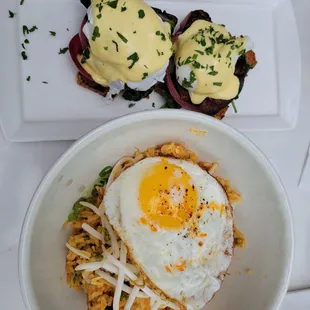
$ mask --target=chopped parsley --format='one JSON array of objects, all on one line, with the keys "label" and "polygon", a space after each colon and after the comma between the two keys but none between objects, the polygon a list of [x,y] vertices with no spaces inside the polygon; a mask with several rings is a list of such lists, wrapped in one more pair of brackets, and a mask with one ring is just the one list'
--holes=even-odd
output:
[{"label": "chopped parsley", "polygon": [[205,52],[198,50],[194,50],[201,55],[205,54],[203,53]]},{"label": "chopped parsley", "polygon": [[52,31],[49,31],[51,36],[55,36],[54,37],[56,36],[56,32]]},{"label": "chopped parsley", "polygon": [[23,49],[26,49],[23,42],[22,44],[21,44],[21,45]]},{"label": "chopped parsley", "polygon": [[118,4],[118,0],[113,0],[115,1],[109,1],[105,3],[107,5],[111,7],[112,8],[116,9]]},{"label": "chopped parsley", "polygon": [[156,31],[156,33],[154,33],[158,36],[161,36],[161,39],[164,41],[166,41],[166,37],[165,34],[160,31]]},{"label": "chopped parsley", "polygon": [[8,13],[9,11],[9,18],[14,18],[14,17],[16,14],[17,13],[13,13],[13,12],[9,10]]},{"label": "chopped parsley", "polygon": [[30,29],[25,25],[24,24],[22,28],[23,30],[23,34],[25,35],[33,32],[39,28],[36,26],[31,27]]},{"label": "chopped parsley", "polygon": [[243,56],[245,54],[246,50],[247,49],[244,49],[240,51],[239,54],[241,56]]},{"label": "chopped parsley", "polygon": [[127,7],[122,7],[121,10],[121,12],[125,12],[127,9]]},{"label": "chopped parsley", "polygon": [[143,73],[143,75],[142,80],[144,80],[147,76],[148,78],[148,73]]},{"label": "chopped parsley", "polygon": [[108,50],[108,46],[105,46],[104,49],[105,50],[107,51]]},{"label": "chopped parsley", "polygon": [[61,48],[58,54],[60,55],[61,54],[65,54],[68,50],[70,48],[66,47],[65,48]]},{"label": "chopped parsley", "polygon": [[43,84],[48,84],[48,82],[46,81],[42,81]]},{"label": "chopped parsley", "polygon": [[99,27],[97,26],[95,26],[93,31],[92,40],[95,41],[97,37],[98,39],[100,36]]},{"label": "chopped parsley", "polygon": [[100,12],[96,17],[99,19],[103,18],[102,17],[102,14]]},{"label": "chopped parsley", "polygon": [[29,76],[26,78],[26,82],[27,80],[28,82],[31,80],[31,76]]},{"label": "chopped parsley", "polygon": [[30,30],[29,28],[29,32],[31,33],[35,31],[36,30],[38,30],[38,27],[37,26],[33,26]]},{"label": "chopped parsley", "polygon": [[164,55],[164,53],[159,51],[157,48],[156,52],[157,50],[157,55],[160,56]]},{"label": "chopped parsley", "polygon": [[188,81],[185,77],[184,80],[182,82],[182,86],[185,88],[190,88],[194,87],[192,85],[196,80],[196,76],[194,72],[195,71],[191,71],[190,75],[190,79]]},{"label": "chopped parsley", "polygon": [[131,108],[135,106],[137,104],[135,103],[130,103],[128,106],[128,108]]},{"label": "chopped parsley", "polygon": [[24,0],[21,0],[20,3],[20,5],[23,5],[24,4]]},{"label": "chopped parsley", "polygon": [[142,9],[138,11],[138,15],[140,19],[142,19],[146,16],[145,15],[144,9],[143,11]]},{"label": "chopped parsley", "polygon": [[213,85],[216,86],[222,86],[222,82],[213,82]]},{"label": "chopped parsley", "polygon": [[27,60],[28,58],[28,57],[25,51],[23,51],[22,50],[21,55],[23,59],[23,60]]},{"label": "chopped parsley", "polygon": [[29,34],[29,30],[27,26],[25,25],[24,24],[22,30],[23,28],[23,34],[26,35],[24,34]]},{"label": "chopped parsley", "polygon": [[132,64],[127,68],[132,69],[136,62],[138,62],[139,58],[138,54],[136,52],[134,53],[127,58],[127,60],[132,60]]},{"label": "chopped parsley", "polygon": [[27,39],[25,39],[24,42],[25,44],[29,44],[29,40]]},{"label": "chopped parsley", "polygon": [[214,70],[214,65],[210,66],[211,71],[207,74],[210,75],[214,76],[218,74],[218,72]]},{"label": "chopped parsley", "polygon": [[87,62],[86,61],[90,58],[90,52],[89,48],[87,48],[82,52],[82,56],[83,56],[81,60],[82,65],[83,64]]},{"label": "chopped parsley", "polygon": [[153,101],[152,106],[154,109],[155,107],[155,103]]},{"label": "chopped parsley", "polygon": [[231,58],[230,57],[232,53],[233,52],[229,51],[226,56],[227,58]]},{"label": "chopped parsley", "polygon": [[119,50],[118,43],[116,41],[112,40],[112,41],[115,45],[116,47],[116,51],[119,52]]},{"label": "chopped parsley", "polygon": [[231,102],[234,112],[237,113],[238,113],[238,110],[237,109],[234,101]]},{"label": "chopped parsley", "polygon": [[129,42],[127,41],[129,40],[120,33],[118,31],[117,34],[121,40],[125,43]]}]

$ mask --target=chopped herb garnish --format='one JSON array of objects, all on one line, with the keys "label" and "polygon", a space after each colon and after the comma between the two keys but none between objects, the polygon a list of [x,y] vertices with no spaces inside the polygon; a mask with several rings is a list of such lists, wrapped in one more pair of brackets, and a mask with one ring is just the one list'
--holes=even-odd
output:
[{"label": "chopped herb garnish", "polygon": [[46,81],[42,81],[43,84],[48,84],[48,82]]},{"label": "chopped herb garnish", "polygon": [[134,53],[127,58],[127,60],[132,60],[132,64],[127,68],[132,69],[136,62],[138,62],[139,58],[138,54],[136,52]]},{"label": "chopped herb garnish", "polygon": [[121,10],[121,12],[123,12],[127,10],[127,7],[122,7]]},{"label": "chopped herb garnish", "polygon": [[21,0],[20,3],[20,5],[23,5],[24,4],[24,0]]},{"label": "chopped herb garnish", "polygon": [[201,55],[205,54],[203,53],[205,52],[198,50],[194,50]]},{"label": "chopped herb garnish", "polygon": [[105,50],[107,51],[108,50],[108,46],[105,46],[104,49]]},{"label": "chopped herb garnish", "polygon": [[118,4],[118,0],[113,0],[115,1],[109,1],[105,3],[107,5],[111,7],[112,8],[116,9]]},{"label": "chopped herb garnish", "polygon": [[128,106],[128,108],[131,108],[135,106],[137,104],[135,103],[130,103]]},{"label": "chopped herb garnish", "polygon": [[29,32],[31,33],[35,31],[36,30],[38,30],[38,27],[37,26],[33,26],[30,30],[29,28]]},{"label": "chopped herb garnish", "polygon": [[49,31],[51,36],[55,36],[54,37],[56,36],[56,32],[52,31]]},{"label": "chopped herb garnish", "polygon": [[67,47],[65,48],[61,48],[58,54],[65,54],[68,50],[70,48]]},{"label": "chopped herb garnish", "polygon": [[155,33],[157,36],[161,36],[161,39],[164,41],[166,41],[166,37],[165,34],[159,31],[155,31],[157,32]]},{"label": "chopped herb garnish", "polygon": [[216,71],[212,71],[207,74],[210,75],[214,76],[218,74],[218,72]]},{"label": "chopped herb garnish", "polygon": [[238,113],[238,110],[237,109],[234,101],[231,102],[231,103],[235,113]]},{"label": "chopped herb garnish", "polygon": [[115,45],[116,47],[116,51],[119,52],[118,43],[116,41],[112,40],[112,41]]},{"label": "chopped herb garnish", "polygon": [[155,107],[155,103],[153,101],[152,106],[154,109]]},{"label": "chopped herb garnish", "polygon": [[23,59],[23,60],[27,60],[28,58],[28,57],[25,51],[23,51],[22,53],[21,51],[21,55]]},{"label": "chopped herb garnish", "polygon": [[182,82],[182,86],[185,88],[190,88],[194,87],[192,85],[196,80],[196,76],[194,72],[192,71],[191,70],[190,76],[190,80],[187,80],[185,77],[184,80]]},{"label": "chopped herb garnish", "polygon": [[140,19],[142,19],[146,16],[145,15],[144,9],[143,11],[142,9],[138,11],[138,15]]},{"label": "chopped herb garnish", "polygon": [[194,54],[192,58],[195,60],[197,59],[198,55],[196,54]]},{"label": "chopped herb garnish", "polygon": [[244,49],[240,51],[239,54],[241,56],[245,54],[246,50],[247,49]]},{"label": "chopped herb garnish", "polygon": [[143,80],[148,76],[148,73],[143,73],[142,81]]},{"label": "chopped herb garnish", "polygon": [[95,26],[93,31],[92,40],[95,41],[97,37],[98,39],[100,36],[99,27],[97,26]]},{"label": "chopped herb garnish", "polygon": [[25,25],[24,24],[22,30],[23,28],[23,34],[26,35],[24,34],[29,34],[29,30],[27,26]]},{"label": "chopped herb garnish", "polygon": [[231,56],[232,52],[230,50],[226,56],[228,58]]},{"label": "chopped herb garnish", "polygon": [[222,82],[214,82],[213,85],[216,86],[222,86]]},{"label": "chopped herb garnish", "polygon": [[102,17],[102,14],[100,12],[96,17],[99,19],[103,18]]},{"label": "chopped herb garnish", "polygon": [[191,56],[190,56],[185,60],[184,64],[186,65],[189,64],[192,60],[191,61]]},{"label": "chopped herb garnish", "polygon": [[27,39],[25,39],[24,42],[25,44],[29,44],[29,40]]},{"label": "chopped herb garnish", "polygon": [[200,69],[201,65],[199,62],[195,61],[194,61],[192,65],[194,68],[199,69]]},{"label": "chopped herb garnish", "polygon": [[69,28],[66,28],[67,31],[69,31]]},{"label": "chopped herb garnish", "polygon": [[122,35],[121,33],[117,32],[117,34],[121,40],[125,43],[129,42],[128,41],[127,38]]},{"label": "chopped herb garnish", "polygon": [[138,31],[133,31],[133,34],[136,34],[137,32]]},{"label": "chopped herb garnish", "polygon": [[29,75],[26,79],[27,82],[28,80],[28,83],[31,79],[31,77]]},{"label": "chopped herb garnish", "polygon": [[81,62],[82,64],[86,63],[87,59],[91,58],[90,57],[90,52],[89,48],[86,48],[82,53],[83,58],[82,56]]},{"label": "chopped herb garnish", "polygon": [[9,11],[9,18],[14,18],[14,17],[16,14],[17,13],[13,13],[13,12],[9,10],[8,13]]}]

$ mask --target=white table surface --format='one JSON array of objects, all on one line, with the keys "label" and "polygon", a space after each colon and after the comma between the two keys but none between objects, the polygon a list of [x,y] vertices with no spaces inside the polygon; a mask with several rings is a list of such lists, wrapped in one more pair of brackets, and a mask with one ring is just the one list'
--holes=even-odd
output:
[{"label": "white table surface", "polygon": [[[280,310],[303,310],[310,309],[310,284],[310,273],[309,269],[310,255],[310,191],[303,190],[297,187],[310,141],[310,30],[310,0],[292,0],[299,29],[302,53],[302,86],[300,114],[298,124],[295,130],[285,132],[251,133],[247,134],[265,153],[272,161],[281,177],[288,192],[290,198],[295,229],[295,260],[290,283],[289,290],[294,292],[288,293]],[[0,209],[1,213],[0,222],[0,308],[5,309],[23,310],[24,308],[19,288],[17,266],[18,246],[19,236],[23,219],[30,200],[41,179],[55,161],[72,143],[71,141],[61,142],[50,142],[15,144],[6,141],[0,129]],[[294,61],[292,58],[287,61]]]}]

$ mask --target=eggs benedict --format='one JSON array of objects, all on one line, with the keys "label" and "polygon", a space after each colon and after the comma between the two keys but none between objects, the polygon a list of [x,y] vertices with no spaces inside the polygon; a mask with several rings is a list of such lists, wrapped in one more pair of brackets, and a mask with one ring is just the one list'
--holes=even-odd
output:
[{"label": "eggs benedict", "polygon": [[174,38],[174,43],[176,52],[174,60],[171,62],[166,80],[168,88],[172,97],[178,104],[184,108],[204,113],[210,115],[223,116],[231,102],[237,98],[243,86],[245,78],[249,70],[255,67],[256,63],[255,53],[252,50],[252,41],[247,37],[242,35],[238,37],[232,36],[224,26],[213,23],[209,15],[201,9],[190,13],[182,23]]},{"label": "eggs benedict", "polygon": [[166,74],[166,70],[169,64],[169,60],[173,53],[173,47],[171,39],[171,35],[177,22],[177,18],[158,9],[153,9],[142,0],[128,1],[124,0],[112,1],[93,0],[89,1],[81,1],[87,8],[87,14],[82,23],[80,34],[73,38],[69,46],[72,58],[79,70],[78,79],[79,84],[93,90],[110,99],[122,92],[125,99],[136,101],[146,97],[153,89],[157,82],[163,82]]}]

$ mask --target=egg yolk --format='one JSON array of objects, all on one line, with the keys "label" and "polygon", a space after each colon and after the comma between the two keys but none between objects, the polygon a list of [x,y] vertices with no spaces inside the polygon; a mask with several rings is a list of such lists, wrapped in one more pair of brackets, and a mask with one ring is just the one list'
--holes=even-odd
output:
[{"label": "egg yolk", "polygon": [[139,196],[140,205],[146,217],[141,218],[141,223],[148,224],[155,224],[162,228],[169,229],[180,229],[193,214],[196,208],[198,197],[196,189],[189,175],[181,168],[173,164],[168,163],[164,158],[161,162],[152,167],[145,175],[140,185]]}]

